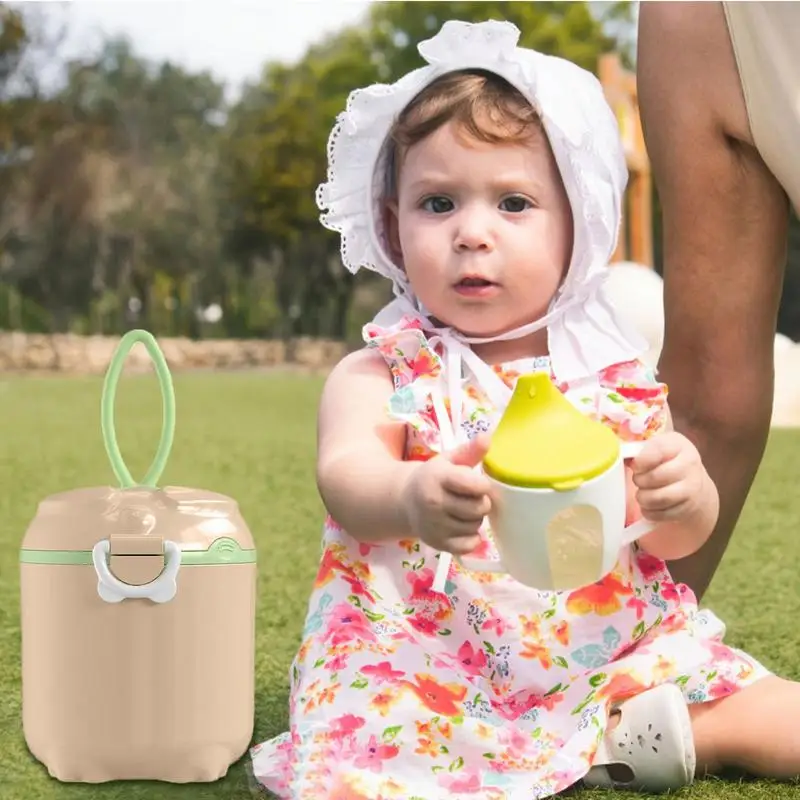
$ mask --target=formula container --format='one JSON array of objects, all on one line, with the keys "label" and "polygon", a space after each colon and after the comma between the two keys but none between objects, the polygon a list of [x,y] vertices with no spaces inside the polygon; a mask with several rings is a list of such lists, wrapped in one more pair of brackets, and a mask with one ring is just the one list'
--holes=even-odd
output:
[{"label": "formula container", "polygon": [[[21,550],[22,713],[24,736],[31,752],[59,781],[95,783],[116,780],[147,779],[179,783],[213,781],[225,775],[230,765],[245,753],[252,738],[254,710],[254,630],[256,583],[256,555],[253,539],[234,499],[199,489],[156,486],[172,445],[175,413],[172,384],[166,363],[153,337],[145,331],[133,331],[123,337],[106,376],[100,412],[104,442],[120,487],[84,488],[57,494],[42,501],[25,535]],[[121,458],[114,433],[113,408],[116,385],[127,353],[136,342],[144,342],[155,364],[163,396],[164,422],[157,456],[141,484],[135,484]]]}]

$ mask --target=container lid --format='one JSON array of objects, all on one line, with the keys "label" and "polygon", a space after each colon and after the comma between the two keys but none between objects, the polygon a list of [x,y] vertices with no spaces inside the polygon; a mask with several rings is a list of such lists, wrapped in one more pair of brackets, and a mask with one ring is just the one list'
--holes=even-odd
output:
[{"label": "container lid", "polygon": [[[41,502],[22,542],[21,561],[29,563],[91,563],[91,551],[98,541],[112,537],[144,552],[136,543],[172,541],[182,550],[181,564],[244,563],[255,561],[254,542],[236,502],[228,496],[206,490],[171,486],[160,488],[157,483],[166,464],[174,436],[175,406],[171,377],[165,360],[153,337],[145,331],[135,330],[123,337],[107,372],[101,404],[101,426],[106,451],[120,486],[81,488],[52,495]],[[115,391],[125,357],[136,342],[143,342],[155,364],[163,399],[163,420],[161,438],[155,458],[142,483],[134,482],[117,447],[113,416]]]},{"label": "container lid", "polygon": [[492,437],[492,442],[483,462],[484,472],[496,480],[512,486],[566,491],[577,487],[611,468],[619,456],[620,448],[618,439],[610,429],[580,412],[557,388],[545,372],[519,376],[510,401]]},{"label": "container lid", "polygon": [[[234,500],[222,494],[191,488],[169,486],[156,489],[147,487],[126,489],[107,487],[82,488],[52,495],[41,502],[24,538],[22,548],[26,551],[89,552],[99,540],[114,535],[152,537],[174,541],[184,551],[207,551],[216,544],[226,564],[236,557],[234,551],[254,551],[253,538]],[[182,563],[190,562],[184,557]]]}]

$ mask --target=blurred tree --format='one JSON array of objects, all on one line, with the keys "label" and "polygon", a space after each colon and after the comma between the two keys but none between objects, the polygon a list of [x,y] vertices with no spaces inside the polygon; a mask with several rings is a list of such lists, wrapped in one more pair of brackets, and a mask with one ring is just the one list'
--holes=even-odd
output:
[{"label": "blurred tree", "polygon": [[336,115],[341,111],[347,94],[354,86],[376,81],[377,75],[368,36],[357,29],[348,29],[314,47],[295,65],[269,64],[259,85],[247,88],[240,104],[232,113],[224,153],[228,163],[229,245],[238,258],[247,261],[258,255],[269,260],[276,249],[282,254],[275,266],[276,297],[284,316],[283,334],[288,337],[304,332],[321,331],[321,318],[330,315],[328,327],[333,335],[344,337],[348,307],[353,290],[352,280],[342,280],[344,271],[338,259],[338,240],[321,229],[313,191],[325,176],[327,138]]},{"label": "blurred tree", "polygon": [[[178,308],[182,328],[199,335],[196,308],[202,304],[203,281],[220,265],[220,227],[217,217],[217,143],[225,111],[224,90],[208,74],[192,75],[171,64],[152,65],[138,57],[126,40],[109,40],[94,61],[73,61],[66,64],[64,86],[47,101],[61,114],[57,135],[48,140],[39,137],[30,157],[30,169],[25,184],[15,192],[25,205],[24,222],[16,232],[15,273],[20,289],[50,312],[56,331],[71,327],[75,316],[96,305],[105,306],[105,314],[90,314],[96,327],[104,328],[104,316],[111,311],[116,328],[133,314],[130,323],[149,325],[157,273],[167,274],[172,291],[159,302]],[[108,305],[107,297],[116,296],[116,304]]]},{"label": "blurred tree", "polygon": [[393,79],[423,63],[416,49],[416,43],[431,36],[449,19],[477,22],[490,19],[511,21],[521,30],[519,45],[568,59],[591,71],[596,71],[598,55],[620,48],[618,37],[607,33],[611,21],[615,22],[619,35],[626,27],[618,25],[632,20],[632,3],[602,3],[593,14],[590,2],[540,2],[508,3],[497,0],[486,2],[433,2],[425,0],[421,2],[376,3],[370,7],[373,51],[381,54],[381,75]]},{"label": "blurred tree", "polygon": [[[26,233],[34,209],[41,201],[41,170],[37,175],[37,160],[65,146],[67,137],[62,136],[66,120],[63,107],[44,90],[42,84],[42,67],[54,59],[63,36],[63,30],[45,24],[46,18],[39,9],[22,8],[17,4],[1,3],[0,8],[0,277],[4,285],[3,297],[7,304],[2,310],[4,316],[13,324],[19,320],[12,306],[20,300],[20,291],[29,288],[21,284],[31,265],[19,256],[25,245]],[[54,236],[62,237],[62,225],[53,225]],[[82,190],[76,186],[76,203]]]},{"label": "blurred tree", "polygon": [[[425,2],[373,3],[361,24],[343,29],[317,42],[294,64],[267,63],[259,80],[246,88],[230,109],[222,86],[207,73],[195,74],[171,63],[149,63],[124,39],[109,39],[95,56],[64,63],[57,57],[63,31],[53,29],[52,7],[0,3],[0,325],[113,332],[136,323],[162,334],[201,335],[212,326],[198,320],[197,309],[218,302],[224,317],[213,327],[215,335],[292,337],[303,334],[344,337],[388,297],[387,282],[369,273],[349,276],[340,262],[338,237],[320,227],[314,193],[325,177],[327,137],[352,88],[389,81],[421,64],[416,42],[433,34],[446,19],[509,19],[521,29],[521,44],[571,59],[594,71],[600,54],[617,49],[631,65],[635,4],[619,2]],[[800,340],[800,224],[794,219],[790,241],[790,258],[779,322],[782,331]],[[353,309],[355,294],[372,293],[364,307]],[[56,67],[58,81],[44,80]]]}]

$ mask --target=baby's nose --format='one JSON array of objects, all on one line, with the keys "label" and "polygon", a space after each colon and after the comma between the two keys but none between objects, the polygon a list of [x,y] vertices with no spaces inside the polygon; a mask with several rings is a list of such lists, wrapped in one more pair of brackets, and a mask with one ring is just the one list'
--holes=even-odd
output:
[{"label": "baby's nose", "polygon": [[456,251],[489,250],[492,246],[492,241],[490,225],[486,214],[479,210],[468,210],[464,209],[459,215],[454,244]]}]

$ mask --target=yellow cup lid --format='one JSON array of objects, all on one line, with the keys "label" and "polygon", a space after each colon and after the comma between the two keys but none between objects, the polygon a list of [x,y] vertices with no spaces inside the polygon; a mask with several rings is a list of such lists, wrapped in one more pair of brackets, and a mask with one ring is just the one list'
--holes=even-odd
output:
[{"label": "yellow cup lid", "polygon": [[529,488],[548,488],[562,491],[574,488],[612,468],[619,455],[619,443],[615,434],[603,424],[584,415],[559,391],[545,372],[520,376],[508,406],[493,436],[491,446],[483,461],[484,472],[496,480],[514,486]]}]

